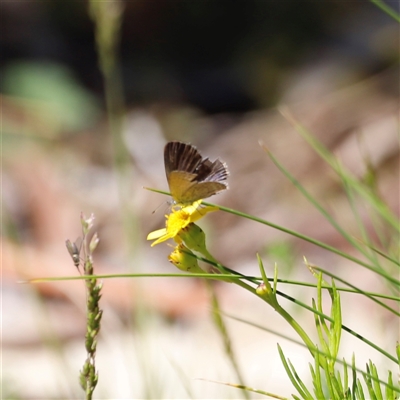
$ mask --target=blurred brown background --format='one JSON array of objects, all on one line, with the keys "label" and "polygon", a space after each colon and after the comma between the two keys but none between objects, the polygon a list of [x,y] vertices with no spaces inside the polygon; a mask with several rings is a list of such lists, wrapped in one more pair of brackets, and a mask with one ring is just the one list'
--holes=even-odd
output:
[{"label": "blurred brown background", "polygon": [[[398,69],[399,25],[369,2],[239,1],[175,1],[130,1],[123,4],[119,61],[126,110],[122,137],[129,155],[130,183],[123,192],[119,191],[105,101],[104,84],[98,64],[94,31],[86,2],[2,2],[1,12],[2,204],[3,392],[6,398],[79,398],[78,371],[84,360],[84,285],[79,281],[28,285],[17,282],[37,277],[66,276],[78,274],[63,243],[80,235],[79,213],[95,214],[100,243],[95,255],[96,273],[177,273],[166,257],[171,250],[165,243],[151,249],[146,234],[163,226],[167,205],[152,213],[167,198],[145,190],[142,186],[167,189],[162,152],[166,140],[181,140],[195,144],[203,155],[224,160],[230,169],[229,190],[209,200],[251,214],[351,252],[344,240],[277,170],[259,144],[260,140],[318,198],[349,232],[357,233],[338,180],[279,111],[283,105],[360,179],[366,177],[369,160],[378,179],[380,193],[395,213],[399,213],[399,157],[398,142],[399,78]],[[239,392],[193,378],[236,382],[209,317],[208,296],[200,280],[144,278],[105,280],[103,297],[104,321],[98,355],[100,382],[96,394],[102,398],[238,398]],[[267,227],[220,212],[201,221],[212,254],[232,269],[258,276],[255,252],[261,253],[270,272],[277,261],[283,278],[313,281],[302,262],[303,255],[316,264],[363,284],[365,290],[380,291],[375,276],[341,259]],[[237,322],[228,321],[248,384],[286,395],[292,393],[282,372],[274,343],[286,343],[291,360],[302,359],[302,349]],[[233,285],[218,285],[223,309],[293,336],[285,323]],[[364,329],[383,346],[397,334],[394,320],[373,327],[361,318],[366,306],[363,299],[347,316],[362,333]],[[313,293],[287,287],[288,293],[308,299]],[[185,386],[179,370],[183,370],[193,394]],[[354,350],[353,344],[346,342],[344,349]],[[140,309],[140,324],[133,316]],[[130,237],[122,227],[128,224]]]}]

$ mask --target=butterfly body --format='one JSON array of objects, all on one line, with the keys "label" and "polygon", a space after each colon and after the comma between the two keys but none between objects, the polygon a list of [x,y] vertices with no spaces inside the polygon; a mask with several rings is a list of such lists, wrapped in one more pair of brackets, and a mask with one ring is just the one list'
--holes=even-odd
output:
[{"label": "butterfly body", "polygon": [[199,152],[194,146],[180,142],[173,141],[166,144],[164,151],[164,160],[167,179],[171,194],[175,202],[179,204],[189,204],[201,199],[209,197],[219,192],[228,188],[226,180],[229,174],[226,164],[218,159],[212,162],[207,158],[203,159]]}]

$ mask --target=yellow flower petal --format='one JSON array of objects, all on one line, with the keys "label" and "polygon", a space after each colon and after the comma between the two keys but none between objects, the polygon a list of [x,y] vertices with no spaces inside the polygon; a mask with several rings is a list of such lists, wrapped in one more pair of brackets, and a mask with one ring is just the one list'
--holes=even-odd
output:
[{"label": "yellow flower petal", "polygon": [[166,216],[166,227],[150,233],[147,237],[148,240],[158,239],[150,245],[153,246],[168,239],[172,238],[179,243],[183,240],[178,236],[181,230],[187,227],[189,224],[194,222],[205,216],[208,212],[217,211],[219,207],[213,207],[209,206],[205,207],[200,207],[202,200],[199,200],[185,207],[175,206],[173,208],[172,213]]},{"label": "yellow flower petal", "polygon": [[166,228],[163,228],[152,232],[148,234],[147,239],[148,240],[152,240],[157,239],[163,235],[167,232]]}]

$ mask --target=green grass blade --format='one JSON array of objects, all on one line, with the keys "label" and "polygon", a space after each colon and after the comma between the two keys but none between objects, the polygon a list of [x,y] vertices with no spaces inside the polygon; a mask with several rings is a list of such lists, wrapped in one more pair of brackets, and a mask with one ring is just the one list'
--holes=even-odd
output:
[{"label": "green grass blade", "polygon": [[395,398],[394,392],[392,388],[389,386],[393,386],[393,382],[392,375],[391,371],[389,371],[388,378],[388,384],[385,388],[385,398],[389,400],[394,400]]},{"label": "green grass blade", "polygon": [[371,250],[375,252],[379,255],[397,266],[399,266],[400,268],[400,260],[394,258],[389,255],[384,253],[380,250],[373,246],[367,243],[364,243],[365,246],[368,246]]},{"label": "green grass blade", "polygon": [[305,395],[304,399],[313,399],[312,395],[308,390],[306,386],[302,380],[300,378],[297,373],[297,372],[294,367],[290,360],[288,358],[288,363],[296,380],[300,386],[302,390],[302,391]]},{"label": "green grass blade", "polygon": [[[351,284],[347,281],[330,272],[326,270],[316,266],[312,266],[313,269],[317,270],[342,283],[350,287],[356,291],[358,293],[363,295],[387,310],[400,317],[400,312],[390,307],[386,304],[379,300],[375,298],[375,294],[372,294],[364,291],[356,286]],[[388,296],[392,300],[400,301],[400,297]]]},{"label": "green grass blade", "polygon": [[[236,321],[244,323],[248,325],[276,335],[286,340],[304,347],[308,347],[304,343],[294,339],[288,336],[261,325],[257,323],[250,321],[242,319],[244,318],[237,317],[227,313],[222,314]],[[353,394],[357,384],[357,372],[361,374],[366,373],[366,372],[360,369],[356,368],[355,363],[355,358],[353,354],[352,361],[352,365],[351,369],[352,375],[352,384],[351,391]],[[323,357],[332,360],[328,353],[325,353],[317,348],[316,349],[313,355],[319,354]],[[344,364],[346,360],[342,361],[338,359],[334,361],[337,363]],[[385,386],[389,384],[379,379],[379,383]],[[392,385],[392,389],[400,393],[399,389]],[[348,384],[346,382],[346,387]]]},{"label": "green grass blade", "polygon": [[335,360],[337,356],[339,349],[341,337],[342,329],[342,321],[341,306],[340,297],[338,292],[335,287],[334,281],[332,281],[332,286],[333,288],[331,316],[335,322],[332,326],[331,324],[329,346],[330,344],[330,353]]},{"label": "green grass blade", "polygon": [[346,395],[345,394],[345,389],[344,389],[342,384],[340,372],[338,370],[336,374],[332,374],[332,386],[334,387],[335,393],[337,399],[344,399]]},{"label": "green grass blade", "polygon": [[[262,224],[273,228],[313,244],[326,250],[342,257],[366,268],[380,275],[383,275],[385,279],[394,283],[398,285],[398,280],[394,278],[387,274],[382,274],[382,271],[378,270],[373,266],[349,254],[345,253],[338,249],[334,247],[322,242],[305,235],[301,234],[297,232],[283,227],[253,216],[222,206],[218,206],[220,210],[254,221],[258,222]],[[203,204],[212,206],[214,204],[203,202]]]},{"label": "green grass blade", "polygon": [[[320,273],[318,274],[317,291],[317,308],[319,312],[323,315],[322,300],[322,274]],[[324,331],[324,333],[327,337],[329,334],[329,329],[326,323],[324,318],[320,314],[319,318],[321,327]]]},{"label": "green grass blade", "polygon": [[[336,221],[328,211],[324,209],[320,203],[314,198],[294,176],[275,158],[271,152],[264,147],[264,150],[266,150],[268,155],[277,168],[282,172],[285,176],[303,195],[324,217],[348,242],[375,265],[376,265],[376,259],[371,258],[370,254],[366,252],[362,246],[360,245],[360,241],[356,240],[343,229]],[[363,239],[366,241],[367,236],[364,228],[363,230],[361,222],[359,224],[362,234]],[[357,215],[356,209],[353,206],[353,212]],[[346,181],[343,182],[346,184]]]},{"label": "green grass blade", "polygon": [[343,399],[345,396],[345,391],[346,385],[345,387],[342,383],[341,375],[339,370],[337,370],[335,376],[335,385],[336,385],[338,389],[337,388],[338,393],[340,393]]},{"label": "green grass blade", "polygon": [[357,380],[357,371],[355,363],[355,355],[353,352],[352,359],[352,364],[351,368],[352,374],[352,399],[354,400],[357,398],[356,394],[358,390],[357,387],[358,387]]},{"label": "green grass blade", "polygon": [[[334,247],[322,242],[297,232],[264,220],[260,218],[226,207],[207,202],[202,202],[203,205],[218,207],[222,211],[257,222],[262,224],[273,228],[298,238],[306,241],[349,260],[370,270],[378,273],[374,267],[367,263],[349,254],[345,253]],[[164,191],[156,189],[148,188],[147,189],[160,194],[170,195],[169,192]],[[385,276],[389,281],[393,280],[396,284],[398,281],[393,278]]]},{"label": "green grass blade", "polygon": [[382,200],[363,183],[357,179],[341,165],[339,169],[338,165],[340,164],[337,158],[333,156],[331,152],[302,126],[290,113],[287,109],[281,109],[282,115],[293,125],[296,130],[320,156],[340,177],[342,172],[347,171],[342,175],[342,179],[346,179],[351,187],[354,187],[356,191],[366,199],[380,214],[397,232],[400,232],[400,227],[398,224],[398,218]]},{"label": "green grass blade", "polygon": [[[352,188],[347,184],[349,183],[345,180],[342,181],[345,192],[347,195],[348,201],[360,233],[363,242],[371,245],[371,240],[368,234],[359,212],[359,207],[357,207],[354,194]],[[367,251],[362,248],[362,252],[373,264],[377,268],[382,270],[383,269],[379,263],[376,253],[372,251]],[[357,240],[353,240],[351,244],[358,243],[356,242],[362,243],[361,241]],[[370,250],[370,246],[366,246],[367,250]]]},{"label": "green grass blade", "polygon": [[284,397],[268,392],[250,387],[232,383],[227,382],[215,381],[216,380],[203,379],[199,378],[199,380],[216,383],[232,387],[239,389],[244,390],[247,392],[251,392],[259,394],[280,400],[289,400],[285,397]]},{"label": "green grass blade", "polygon": [[343,379],[343,392],[347,392],[347,391],[349,387],[349,383],[348,368],[347,362],[343,359]]},{"label": "green grass blade", "polygon": [[395,10],[391,8],[381,0],[369,0],[378,7],[384,12],[391,17],[396,21],[399,23],[400,23],[400,16]]},{"label": "green grass blade", "polygon": [[[356,391],[356,395],[355,398],[358,399],[362,400],[366,400],[365,397],[364,391],[361,383],[359,379],[357,379]],[[371,400],[370,398],[369,400]]]},{"label": "green grass blade", "polygon": [[[329,355],[330,358],[332,356],[329,352],[329,348],[328,344],[327,344],[324,336],[323,329],[321,321],[322,319],[319,315],[319,314],[314,313],[314,320],[318,336],[319,342],[322,348],[324,353]],[[312,300],[312,305],[316,312],[317,311],[317,307],[313,298]]]},{"label": "green grass blade", "polygon": [[324,373],[326,382],[326,386],[328,391],[328,398],[330,399],[334,399],[336,398],[334,388],[331,379],[331,375],[328,368],[326,368],[325,370],[324,368]]},{"label": "green grass blade", "polygon": [[[161,274],[157,273],[143,274],[130,274],[117,274],[97,275],[93,275],[93,278],[100,279],[112,278],[135,277],[170,277],[191,278],[195,277],[222,280],[227,277],[231,279],[242,279],[246,278],[255,280],[254,278],[241,275],[236,276],[228,274]],[[343,329],[352,335],[363,340],[367,344],[397,364],[399,363],[398,359],[394,357],[368,340],[344,325],[343,324]],[[71,276],[69,277],[61,277],[39,278],[28,281],[31,283],[45,282],[70,280],[89,279],[84,276]],[[282,292],[276,290],[276,294],[316,314],[320,314],[318,311],[294,298]],[[255,293],[255,289],[246,285],[244,288],[254,294]],[[328,315],[321,314],[322,317],[332,322],[334,321]],[[257,278],[259,282],[261,278]]]},{"label": "green grass blade", "polygon": [[316,356],[314,358],[315,368],[315,372],[313,369],[311,363],[310,365],[310,369],[312,376],[313,383],[314,389],[314,393],[317,399],[321,399],[324,398],[323,385],[321,377],[321,366],[319,360],[320,362],[320,354],[316,352]]},{"label": "green grass blade", "polygon": [[323,398],[322,384],[321,379],[320,371],[319,358],[319,353],[316,353],[316,355],[314,359],[315,363],[315,371],[313,367],[309,362],[309,367],[314,389],[314,394],[318,400],[318,398]]},{"label": "green grass blade", "polygon": [[379,382],[379,378],[376,367],[372,362],[370,359],[369,364],[370,370],[371,372],[372,382],[374,390],[375,396],[376,394],[377,399],[382,400],[383,400],[383,397],[381,389]]},{"label": "green grass blade", "polygon": [[[357,333],[345,325],[342,325],[342,329],[359,339],[382,354],[389,359],[397,364],[397,359],[393,356],[363,336]],[[325,319],[331,322],[334,322],[332,318],[301,302],[277,290],[277,294],[291,301],[312,312],[321,316]]]},{"label": "green grass blade", "polygon": [[298,376],[293,366],[288,359],[287,361],[286,358],[279,344],[278,345],[278,351],[283,365],[287,374],[293,385],[296,389],[297,391],[303,399],[311,400],[313,399],[311,395],[305,387],[305,386]]},{"label": "green grass blade", "polygon": [[368,390],[369,395],[371,400],[377,400],[373,386],[370,371],[368,363],[366,366],[367,372],[362,374]]}]

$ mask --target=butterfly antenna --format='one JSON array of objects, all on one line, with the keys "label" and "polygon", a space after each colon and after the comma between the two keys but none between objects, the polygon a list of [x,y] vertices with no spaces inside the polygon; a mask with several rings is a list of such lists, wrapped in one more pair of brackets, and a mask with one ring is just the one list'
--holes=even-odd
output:
[{"label": "butterfly antenna", "polygon": [[158,205],[152,212],[152,214],[155,214],[161,206],[165,204],[166,203],[168,204],[168,208],[167,206],[168,209],[171,205],[168,201],[166,202],[164,201]]}]

